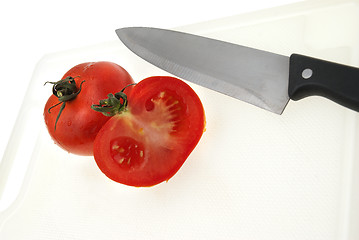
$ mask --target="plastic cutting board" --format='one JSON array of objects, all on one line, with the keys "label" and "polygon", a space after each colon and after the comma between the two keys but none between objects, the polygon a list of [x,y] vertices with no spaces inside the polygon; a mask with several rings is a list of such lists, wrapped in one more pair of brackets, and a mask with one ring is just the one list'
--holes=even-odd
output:
[{"label": "plastic cutting board", "polygon": [[[359,239],[359,143],[358,114],[321,97],[313,97],[290,103],[281,116],[268,112],[245,103],[195,85],[190,84],[203,101],[207,118],[207,129],[198,145],[178,173],[168,182],[149,188],[132,188],[111,181],[102,174],[91,157],[79,157],[64,152],[55,145],[48,135],[42,119],[43,106],[49,95],[49,87],[43,87],[43,82],[60,79],[70,67],[82,62],[104,60],[119,63],[138,81],[146,77],[156,75],[169,75],[134,55],[114,37],[114,41],[47,55],[38,63],[26,97],[29,101],[24,103],[7,149],[0,165],[0,240],[82,239],[92,240],[107,239],[219,239],[286,240],[290,239],[323,240],[350,240]],[[359,1],[339,1],[309,1],[181,27],[176,29],[287,55],[298,53],[359,67]],[[24,146],[31,147],[32,153],[20,151]]]}]

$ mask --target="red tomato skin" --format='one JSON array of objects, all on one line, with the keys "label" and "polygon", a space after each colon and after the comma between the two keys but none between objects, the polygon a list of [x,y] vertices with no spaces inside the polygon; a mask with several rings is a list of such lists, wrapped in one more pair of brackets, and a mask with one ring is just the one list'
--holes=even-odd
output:
[{"label": "red tomato skin", "polygon": [[[78,64],[65,73],[62,79],[70,76],[75,78],[77,89],[84,80],[81,91],[74,100],[66,102],[65,107],[60,116],[55,129],[55,121],[60,109],[60,105],[53,108],[48,112],[49,108],[60,102],[55,95],[51,95],[45,105],[43,115],[49,134],[56,144],[65,150],[76,155],[89,156],[93,155],[93,142],[98,132],[107,121],[110,118],[102,114],[91,109],[91,104],[98,104],[99,100],[106,99],[109,93],[115,93],[120,91],[127,85],[134,83],[133,79],[127,71],[117,64],[110,62],[100,61],[102,62],[89,62]],[[132,86],[126,88],[125,93],[131,93]]]},{"label": "red tomato skin", "polygon": [[[134,88],[128,97],[129,101],[128,110],[120,114],[114,116],[102,127],[97,136],[94,143],[94,156],[97,164],[102,172],[112,180],[126,185],[138,187],[147,187],[155,185],[168,180],[179,170],[200,140],[205,128],[205,115],[202,103],[194,91],[185,83],[178,79],[170,77],[150,77],[138,83]],[[166,114],[162,114],[160,110],[151,110],[161,105],[166,109],[175,109],[179,106],[182,110],[172,111],[170,115]],[[130,142],[134,143],[131,149],[132,154],[129,154],[133,163],[128,164],[125,162],[129,159],[125,154],[124,148],[128,148]],[[161,104],[161,100],[148,101],[165,92],[168,93],[168,97]],[[123,161],[120,165],[121,157],[114,157],[114,152],[118,149],[122,151],[118,151],[119,155],[125,156]],[[173,120],[173,123],[178,123],[178,126],[167,128],[166,125]],[[112,144],[117,141],[124,144]],[[150,106],[152,101],[155,106]],[[178,100],[179,105],[175,104]]]}]

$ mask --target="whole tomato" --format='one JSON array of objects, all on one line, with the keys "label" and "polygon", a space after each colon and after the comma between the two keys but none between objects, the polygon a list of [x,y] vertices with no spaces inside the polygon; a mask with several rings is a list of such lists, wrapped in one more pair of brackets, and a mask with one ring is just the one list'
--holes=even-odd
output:
[{"label": "whole tomato", "polygon": [[127,94],[131,92],[133,86],[125,87],[134,83],[133,79],[125,69],[115,63],[101,61],[103,62],[87,62],[75,66],[65,73],[62,79],[57,82],[47,82],[53,84],[53,93],[49,98],[45,106],[43,115],[49,133],[56,144],[65,150],[74,154],[88,156],[93,155],[93,142],[98,132],[107,121],[109,117],[102,114],[91,109],[91,105],[99,102],[99,100],[104,99],[110,93],[124,90]]}]

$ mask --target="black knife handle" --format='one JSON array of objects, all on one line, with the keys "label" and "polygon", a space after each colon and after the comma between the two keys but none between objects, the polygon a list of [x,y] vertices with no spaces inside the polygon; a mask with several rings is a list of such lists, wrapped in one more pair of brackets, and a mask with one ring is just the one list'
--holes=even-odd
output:
[{"label": "black knife handle", "polygon": [[292,54],[290,57],[289,80],[288,95],[293,100],[299,100],[306,97],[316,95],[325,97],[341,105],[356,111],[359,111],[359,68],[352,67],[332,62],[322,60],[297,54]]}]

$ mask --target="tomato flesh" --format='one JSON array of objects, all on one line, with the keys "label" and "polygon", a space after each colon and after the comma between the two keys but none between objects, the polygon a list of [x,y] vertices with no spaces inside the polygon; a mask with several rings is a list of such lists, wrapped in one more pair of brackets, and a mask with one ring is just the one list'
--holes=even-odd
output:
[{"label": "tomato flesh", "polygon": [[143,144],[130,137],[119,137],[110,141],[110,146],[111,158],[122,168],[128,169],[132,167],[136,167],[142,164],[144,157],[144,149]]},{"label": "tomato flesh", "polygon": [[202,103],[194,91],[185,83],[178,79],[170,77],[151,77],[142,81],[135,86],[128,98],[128,109],[124,112],[113,117],[105,124],[96,137],[94,145],[94,156],[98,166],[104,174],[114,181],[133,186],[151,186],[170,179],[181,167],[200,139],[204,131],[205,119]]}]

